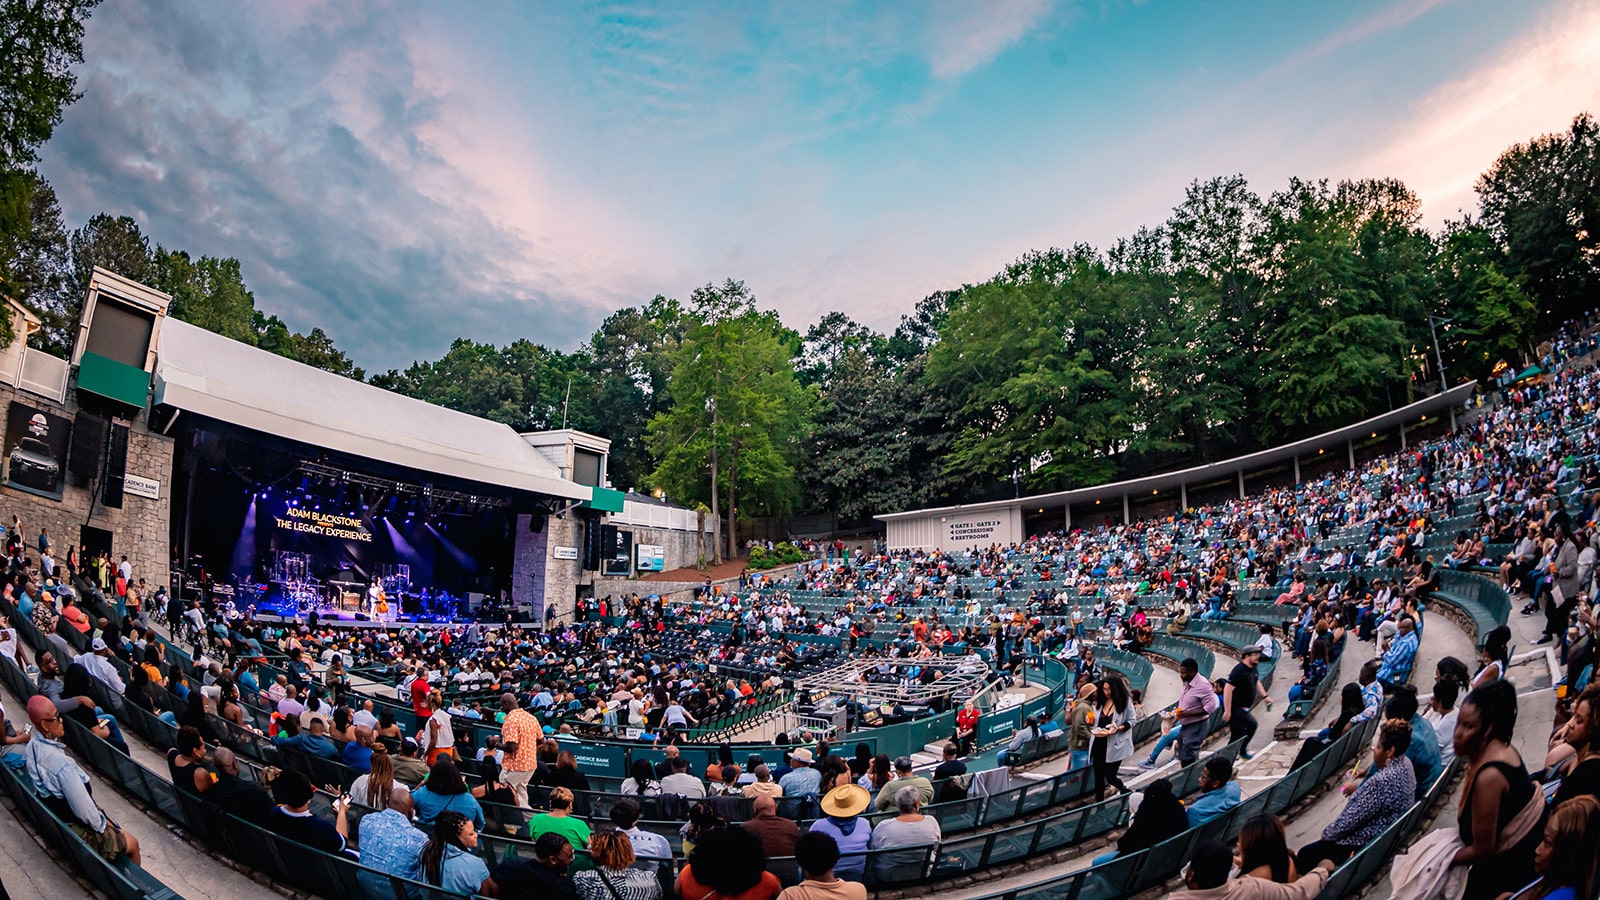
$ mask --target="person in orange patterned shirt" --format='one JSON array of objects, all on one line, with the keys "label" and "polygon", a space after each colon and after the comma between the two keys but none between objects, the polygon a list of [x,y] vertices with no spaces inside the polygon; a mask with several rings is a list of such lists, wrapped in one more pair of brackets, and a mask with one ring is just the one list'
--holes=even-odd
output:
[{"label": "person in orange patterned shirt", "polygon": [[515,793],[519,807],[530,808],[527,792],[528,785],[538,766],[537,748],[543,733],[541,724],[536,717],[521,707],[514,693],[505,693],[500,698],[501,708],[505,713],[501,734],[504,757],[502,765],[503,776]]}]

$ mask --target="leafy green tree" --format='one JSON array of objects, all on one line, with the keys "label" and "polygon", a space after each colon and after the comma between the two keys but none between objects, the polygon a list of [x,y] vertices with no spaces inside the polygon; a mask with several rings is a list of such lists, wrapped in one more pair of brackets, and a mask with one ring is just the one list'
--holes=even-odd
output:
[{"label": "leafy green tree", "polygon": [[1546,135],[1507,149],[1475,185],[1481,203],[1481,223],[1504,245],[1508,266],[1504,273],[1519,278],[1525,291],[1538,303],[1541,325],[1552,326],[1591,309],[1600,283],[1600,124],[1588,113],[1577,116],[1566,133]]},{"label": "leafy green tree", "polygon": [[1291,179],[1289,187],[1269,198],[1257,256],[1265,292],[1265,351],[1260,355],[1259,406],[1253,415],[1257,436],[1265,443],[1303,427],[1329,425],[1371,414],[1385,402],[1386,386],[1408,378],[1425,364],[1429,255],[1429,237],[1418,227],[1418,203],[1398,182],[1345,182],[1332,189],[1325,183]]},{"label": "leafy green tree", "polygon": [[83,23],[100,0],[0,0],[0,170],[18,169],[36,161],[36,148],[49,139],[65,107],[77,99],[74,65],[82,62]]},{"label": "leafy green tree", "polygon": [[[59,204],[52,187],[31,169],[0,173],[0,292],[40,311],[52,309],[62,301],[67,283],[67,237]],[[0,345],[9,345],[12,338],[10,315],[0,317]]]},{"label": "leafy green tree", "polygon": [[1532,357],[1532,338],[1539,311],[1533,299],[1522,290],[1519,278],[1506,274],[1504,256],[1492,232],[1471,220],[1448,222],[1441,237],[1437,269],[1439,287],[1453,321],[1439,339],[1457,377],[1488,378],[1498,361],[1517,366],[1523,359]]},{"label": "leafy green tree", "polygon": [[596,412],[591,430],[613,441],[609,464],[612,482],[628,489],[647,486],[656,464],[645,435],[650,420],[670,403],[669,386],[672,369],[672,354],[681,343],[692,322],[678,301],[658,295],[644,307],[628,307],[609,316],[591,337],[582,356],[585,363],[592,410]]},{"label": "leafy green tree", "polygon": [[157,247],[152,266],[152,286],[172,296],[169,315],[234,340],[253,345],[257,336],[253,326],[255,313],[254,296],[244,282],[239,261],[233,258],[220,259],[209,255],[193,260],[187,252]]},{"label": "leafy green tree", "polygon": [[287,347],[288,352],[281,354],[306,364],[355,380],[364,380],[365,374],[363,369],[354,365],[345,352],[337,348],[331,338],[318,327],[314,327],[306,334],[295,333],[289,336]]},{"label": "leafy green tree", "polygon": [[[756,310],[754,297],[743,283],[730,279],[721,285],[709,284],[695,291],[689,304],[693,323],[681,345],[672,353],[671,405],[651,419],[647,435],[658,463],[651,480],[677,498],[709,499],[713,518],[720,517],[724,491],[727,511],[726,553],[736,556],[740,496],[752,507],[769,512],[785,511],[794,502],[794,462],[800,455],[811,412],[812,395],[796,378],[792,360],[798,341],[772,314]],[[721,562],[723,547],[714,549],[713,562]]]}]

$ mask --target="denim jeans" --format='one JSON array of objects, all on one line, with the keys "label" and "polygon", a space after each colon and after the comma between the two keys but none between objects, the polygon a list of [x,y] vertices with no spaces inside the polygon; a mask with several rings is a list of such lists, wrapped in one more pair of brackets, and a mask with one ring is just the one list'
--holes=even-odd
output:
[{"label": "denim jeans", "polygon": [[1175,724],[1166,734],[1161,736],[1146,761],[1153,762],[1158,760],[1164,750],[1172,743],[1178,739],[1183,726],[1179,724]]},{"label": "denim jeans", "polygon": [[1069,771],[1088,767],[1090,763],[1090,751],[1086,750],[1080,751],[1074,750],[1069,752],[1070,766]]}]

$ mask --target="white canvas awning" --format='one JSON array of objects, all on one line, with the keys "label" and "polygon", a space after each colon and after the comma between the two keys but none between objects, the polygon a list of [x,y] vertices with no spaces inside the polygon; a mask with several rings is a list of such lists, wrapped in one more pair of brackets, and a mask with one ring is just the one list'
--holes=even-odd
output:
[{"label": "white canvas awning", "polygon": [[507,425],[437,406],[330,373],[224,337],[170,317],[162,325],[157,350],[154,401],[195,414],[323,448],[430,473],[577,500],[590,500],[593,488],[562,479],[560,471]]}]

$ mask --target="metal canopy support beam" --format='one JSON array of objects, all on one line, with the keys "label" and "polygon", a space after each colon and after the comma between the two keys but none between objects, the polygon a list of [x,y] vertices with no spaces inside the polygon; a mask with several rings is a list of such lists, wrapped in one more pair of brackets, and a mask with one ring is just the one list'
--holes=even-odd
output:
[{"label": "metal canopy support beam", "polygon": [[1301,477],[1299,459],[1297,454],[1292,460],[1292,467],[1294,484],[1297,486],[1301,483]]},{"label": "metal canopy support beam", "polygon": [[1187,497],[1187,491],[1186,484],[1180,484],[1180,512],[1185,511],[1189,508]]},{"label": "metal canopy support beam", "polygon": [[1239,498],[1241,500],[1246,499],[1245,480],[1243,468],[1237,471],[1238,490]]},{"label": "metal canopy support beam", "polygon": [[1122,519],[1124,525],[1131,521],[1131,514],[1129,497],[1125,492],[1122,496],[1122,504],[1123,512]]}]

